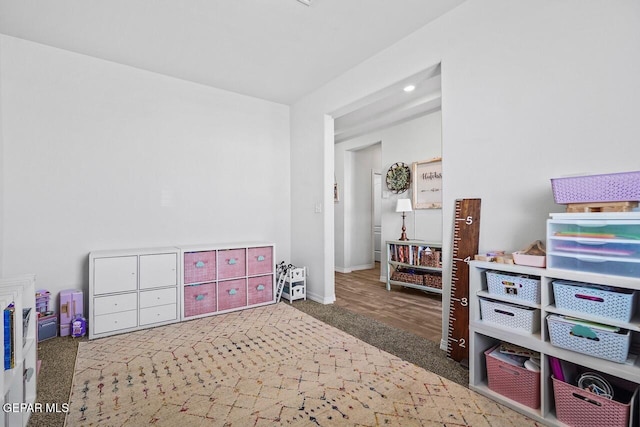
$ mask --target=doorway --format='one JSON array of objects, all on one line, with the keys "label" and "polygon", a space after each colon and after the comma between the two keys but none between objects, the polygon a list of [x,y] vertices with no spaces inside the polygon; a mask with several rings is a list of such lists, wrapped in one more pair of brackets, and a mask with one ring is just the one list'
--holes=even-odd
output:
[{"label": "doorway", "polygon": [[382,186],[381,179],[381,174],[379,171],[371,170],[372,178],[372,182],[371,186],[372,192],[371,196],[372,204],[372,234],[373,258],[374,262],[381,263],[382,243],[382,226],[381,203]]}]

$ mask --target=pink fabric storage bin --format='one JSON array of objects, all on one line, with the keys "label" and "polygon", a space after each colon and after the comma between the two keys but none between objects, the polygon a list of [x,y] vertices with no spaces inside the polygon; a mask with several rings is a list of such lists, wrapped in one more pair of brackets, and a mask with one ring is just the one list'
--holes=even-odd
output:
[{"label": "pink fabric storage bin", "polygon": [[638,391],[636,389],[630,402],[626,404],[605,398],[586,391],[552,377],[557,419],[562,422],[570,426],[579,427],[627,427],[629,422],[630,411],[637,396]]},{"label": "pink fabric storage bin", "polygon": [[248,301],[250,305],[273,301],[273,275],[266,275],[254,277],[248,279]]},{"label": "pink fabric storage bin", "polygon": [[186,284],[208,282],[216,280],[216,251],[203,251],[201,252],[188,252],[184,253],[184,283]]},{"label": "pink fabric storage bin", "polygon": [[272,273],[274,264],[273,260],[272,247],[257,247],[257,248],[248,248],[248,269],[249,275]]},{"label": "pink fabric storage bin", "polygon": [[244,279],[231,280],[219,282],[218,287],[218,307],[219,311],[242,307],[247,305],[247,281]]},{"label": "pink fabric storage bin", "polygon": [[246,249],[231,249],[227,250],[222,250],[218,251],[218,279],[236,278],[241,277],[246,275]]},{"label": "pink fabric storage bin", "polygon": [[485,350],[486,363],[488,382],[488,387],[495,392],[531,408],[536,409],[540,407],[540,373],[528,370],[523,367],[518,367],[497,359],[489,354],[498,346]]},{"label": "pink fabric storage bin", "polygon": [[217,310],[217,306],[216,283],[205,283],[198,285],[190,285],[184,286],[184,316],[187,317],[216,312]]}]

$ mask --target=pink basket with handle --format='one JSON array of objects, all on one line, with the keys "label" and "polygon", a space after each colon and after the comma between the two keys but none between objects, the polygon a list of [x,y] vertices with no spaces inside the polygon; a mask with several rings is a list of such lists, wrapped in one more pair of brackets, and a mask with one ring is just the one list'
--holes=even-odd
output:
[{"label": "pink basket with handle", "polygon": [[556,415],[558,420],[568,425],[578,427],[626,427],[629,422],[630,410],[637,395],[637,389],[634,393],[630,403],[626,404],[600,396],[594,394],[572,385],[552,377],[556,409]]},{"label": "pink basket with handle", "polygon": [[523,367],[515,366],[500,360],[489,354],[497,347],[493,347],[485,351],[488,382],[489,388],[495,392],[531,408],[536,409],[540,407],[540,373],[529,370]]}]

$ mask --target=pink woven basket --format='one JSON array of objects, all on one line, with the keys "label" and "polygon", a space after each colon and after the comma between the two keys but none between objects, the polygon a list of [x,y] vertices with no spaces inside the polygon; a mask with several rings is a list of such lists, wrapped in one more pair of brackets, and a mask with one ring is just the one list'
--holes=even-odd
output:
[{"label": "pink woven basket", "polygon": [[554,196],[555,202],[559,204],[582,203],[608,202],[629,201],[640,201],[640,171],[606,174],[558,178],[551,179],[552,188]]},{"label": "pink woven basket", "polygon": [[556,415],[558,420],[568,425],[578,427],[627,427],[629,420],[630,410],[631,404],[625,404],[596,395],[564,382],[552,377],[556,409]]},{"label": "pink woven basket", "polygon": [[494,347],[486,351],[485,350],[488,384],[490,389],[504,396],[531,408],[536,409],[540,407],[540,373],[528,370],[524,367],[520,368],[499,360],[488,354],[496,348]]}]

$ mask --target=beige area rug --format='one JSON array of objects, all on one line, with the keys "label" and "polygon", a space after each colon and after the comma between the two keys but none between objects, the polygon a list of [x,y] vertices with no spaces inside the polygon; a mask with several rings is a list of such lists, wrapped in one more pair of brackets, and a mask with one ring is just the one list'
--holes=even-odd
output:
[{"label": "beige area rug", "polygon": [[80,343],[65,426],[270,426],[275,425],[308,426],[516,426],[538,425],[531,420],[476,393],[365,343],[285,304],[276,304]]}]

